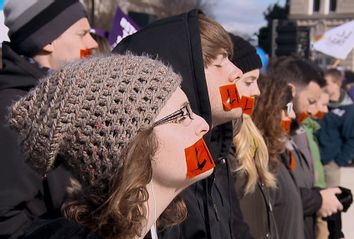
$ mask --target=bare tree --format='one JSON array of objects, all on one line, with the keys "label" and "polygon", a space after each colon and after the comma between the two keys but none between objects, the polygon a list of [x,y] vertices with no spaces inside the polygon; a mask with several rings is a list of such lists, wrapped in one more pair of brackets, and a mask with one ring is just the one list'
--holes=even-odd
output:
[{"label": "bare tree", "polygon": [[[111,23],[118,5],[123,12],[127,13],[131,11],[133,12],[144,13],[155,16],[158,18],[161,18],[179,14],[190,10],[194,8],[200,9],[208,15],[217,0],[81,0],[86,7],[90,17],[93,27],[98,27],[107,30],[111,30]],[[92,19],[93,15],[95,17]]]}]

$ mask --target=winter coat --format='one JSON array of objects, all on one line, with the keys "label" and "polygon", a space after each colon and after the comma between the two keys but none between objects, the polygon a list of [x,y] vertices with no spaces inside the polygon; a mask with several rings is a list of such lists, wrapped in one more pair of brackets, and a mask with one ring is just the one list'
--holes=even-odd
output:
[{"label": "winter coat", "polygon": [[320,151],[317,139],[314,134],[320,129],[320,125],[313,119],[309,118],[305,120],[304,119],[303,126],[305,130],[309,145],[312,156],[314,167],[314,185],[317,187],[322,188],[326,188],[326,185],[324,172],[324,168],[320,158]]},{"label": "winter coat", "polygon": [[[210,149],[216,163],[216,167],[212,176],[196,183],[189,187],[181,194],[187,205],[188,213],[187,219],[181,224],[172,228],[162,231],[159,236],[160,239],[196,238],[201,239],[205,238],[220,239],[240,238],[245,239],[250,238],[249,229],[243,220],[236,192],[233,186],[227,157],[232,139],[232,127],[231,122],[214,129],[206,135],[205,140]],[[182,88],[189,100],[193,111],[204,118],[211,127],[211,111],[204,71],[198,16],[198,10],[193,10],[187,13],[157,21],[122,40],[113,51],[113,53],[124,53],[128,51],[138,55],[147,54],[152,57],[156,57],[172,67],[178,73],[183,77]]]},{"label": "winter coat", "polygon": [[273,212],[275,220],[277,226],[278,234],[280,239],[304,239],[304,229],[303,210],[301,198],[300,191],[294,181],[285,164],[279,163],[276,170],[277,187],[270,190],[270,196],[273,203]]},{"label": "winter coat", "polygon": [[28,231],[22,239],[65,239],[101,239],[87,228],[73,221],[69,220],[65,218],[56,218],[58,219],[46,220],[39,220],[33,223],[31,230]]},{"label": "winter coat", "polygon": [[[273,208],[269,193],[269,189],[263,183],[258,181],[254,192],[245,194],[244,190],[247,180],[246,175],[238,172],[234,172],[233,177],[235,181],[235,185],[236,191],[239,197],[241,209],[245,220],[249,226],[251,235],[255,238],[260,239],[265,239],[270,238],[275,239],[279,238],[278,235],[276,224],[273,213]],[[237,167],[236,158],[235,153],[236,151],[235,147],[231,147],[229,156],[230,162],[235,162],[233,167]]]},{"label": "winter coat", "polygon": [[0,73],[0,175],[0,236],[16,238],[22,234],[24,229],[31,224],[34,219],[44,214],[51,214],[55,215],[63,200],[65,193],[65,188],[68,181],[68,174],[62,167],[55,170],[44,180],[29,167],[25,162],[25,158],[21,153],[21,149],[15,132],[9,128],[7,120],[8,108],[17,100],[24,95],[38,83],[39,79],[45,76],[47,72],[32,60],[19,55],[11,49],[10,43],[3,42],[2,46],[3,56],[3,67]]},{"label": "winter coat", "polygon": [[[322,198],[319,192],[319,189],[314,187],[313,166],[309,165],[313,162],[307,159],[301,149],[292,141],[287,141],[287,148],[288,152],[290,151],[294,158],[290,158],[290,154],[286,153],[282,155],[282,160],[287,169],[294,181],[299,190],[303,209],[303,213],[305,234],[305,239],[311,239],[315,238],[315,232],[316,218],[317,212],[320,208],[322,203]],[[302,140],[307,140],[306,134],[302,134],[303,138]],[[291,164],[295,165],[293,167],[292,169]],[[295,162],[291,163],[291,160]]]},{"label": "winter coat", "polygon": [[351,163],[354,158],[354,107],[353,102],[344,90],[341,93],[341,99],[337,102],[330,102],[329,107],[329,112],[325,115],[323,119],[319,121],[321,129],[317,131],[316,135],[319,143],[322,163],[325,165],[332,161],[333,161],[339,166],[344,166]]}]

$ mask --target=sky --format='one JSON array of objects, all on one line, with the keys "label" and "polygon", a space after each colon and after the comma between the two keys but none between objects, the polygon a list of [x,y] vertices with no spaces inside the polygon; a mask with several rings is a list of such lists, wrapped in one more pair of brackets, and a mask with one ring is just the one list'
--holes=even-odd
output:
[{"label": "sky", "polygon": [[214,5],[211,12],[210,12],[215,19],[216,20],[223,25],[225,29],[232,32],[236,32],[252,36],[254,33],[258,33],[259,28],[266,25],[266,21],[264,19],[263,12],[266,11],[267,7],[274,4],[278,2],[283,7],[285,3],[285,0],[217,0]]}]

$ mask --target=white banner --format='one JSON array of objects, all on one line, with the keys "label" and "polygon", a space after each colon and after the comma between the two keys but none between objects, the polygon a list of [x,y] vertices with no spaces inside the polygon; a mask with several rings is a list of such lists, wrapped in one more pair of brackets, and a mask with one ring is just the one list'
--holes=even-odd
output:
[{"label": "white banner", "polygon": [[327,55],[340,59],[345,60],[350,51],[354,48],[354,20],[349,22],[348,22],[337,27],[333,28],[323,34],[322,38],[316,42],[315,42],[313,46],[315,50],[319,51]]}]

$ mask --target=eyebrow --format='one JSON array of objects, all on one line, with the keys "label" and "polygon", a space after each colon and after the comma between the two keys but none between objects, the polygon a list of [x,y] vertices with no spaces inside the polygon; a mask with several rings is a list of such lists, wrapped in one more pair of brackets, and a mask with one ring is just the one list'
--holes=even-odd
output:
[{"label": "eyebrow", "polygon": [[250,80],[254,81],[257,80],[257,77],[253,76],[250,76],[246,77],[246,80]]}]

